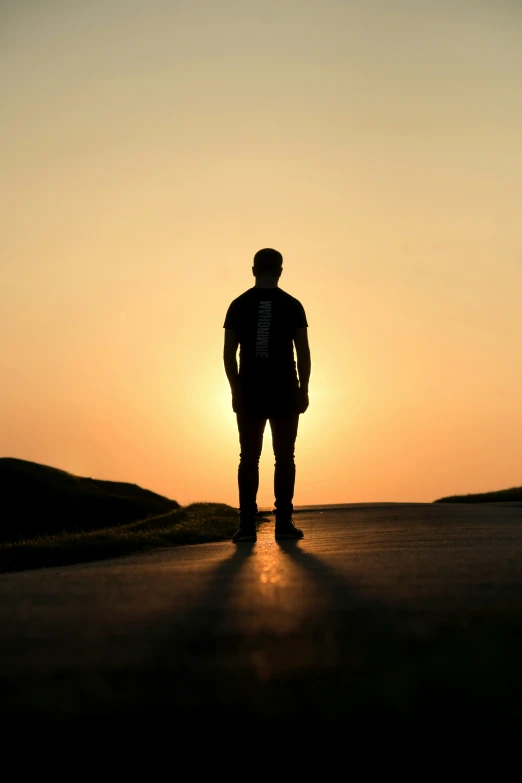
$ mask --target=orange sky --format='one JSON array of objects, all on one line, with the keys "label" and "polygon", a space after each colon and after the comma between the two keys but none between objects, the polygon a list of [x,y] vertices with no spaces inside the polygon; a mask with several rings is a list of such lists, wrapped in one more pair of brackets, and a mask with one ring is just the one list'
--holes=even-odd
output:
[{"label": "orange sky", "polygon": [[[301,300],[307,312],[313,363],[309,410],[301,419],[297,447],[296,504],[372,501],[427,501],[448,494],[522,485],[522,227],[522,11],[514,2],[380,0],[370,3],[345,0],[249,0],[107,0],[103,3],[2,2],[1,88],[4,117],[1,134],[3,214],[0,320],[0,453],[53,465],[82,475],[134,482],[181,501],[221,501],[236,505],[237,434],[222,363],[223,319],[230,301],[253,284],[250,268],[255,251],[269,245],[285,256],[281,287]],[[267,429],[259,502],[272,504],[272,457]]]}]

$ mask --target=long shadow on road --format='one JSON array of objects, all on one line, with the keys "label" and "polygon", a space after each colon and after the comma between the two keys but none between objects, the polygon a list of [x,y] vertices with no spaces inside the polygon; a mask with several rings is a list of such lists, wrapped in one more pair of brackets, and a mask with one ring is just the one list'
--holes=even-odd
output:
[{"label": "long shadow on road", "polygon": [[[164,634],[152,646],[145,666],[132,673],[131,700],[116,701],[111,711],[117,719],[149,726],[159,737],[166,732],[180,743],[191,743],[195,737],[205,738],[206,746],[224,747],[259,738],[273,752],[301,748],[308,758],[326,756],[331,761],[343,754],[365,754],[374,761],[377,746],[379,757],[424,767],[428,758],[430,768],[448,765],[465,768],[508,758],[518,740],[521,724],[522,686],[519,663],[522,652],[522,640],[517,617],[495,614],[471,616],[411,615],[369,598],[323,559],[302,548],[299,543],[285,542],[257,551],[255,545],[243,544],[205,576],[206,584],[197,601],[181,614],[177,610]],[[249,616],[247,591],[263,589],[248,573],[273,557],[278,569],[285,571],[284,558],[299,576],[276,588],[274,604],[262,607],[262,612],[280,612],[304,591],[319,597],[320,612],[315,601],[297,603],[303,613],[296,628],[280,631],[260,622],[255,601]]]},{"label": "long shadow on road", "polygon": [[[341,574],[319,557],[302,549],[297,542],[278,543],[279,553],[301,572],[301,586],[321,596],[321,611],[305,612],[296,631],[278,634],[254,623],[252,631],[235,627],[232,607],[237,603],[242,569],[254,563],[255,546],[241,546],[216,568],[199,603],[183,618],[178,617],[153,666],[167,678],[161,699],[156,695],[150,708],[159,710],[163,720],[179,725],[182,717],[186,731],[202,730],[225,742],[247,726],[250,733],[262,736],[272,749],[300,745],[321,752],[349,747],[374,753],[375,743],[389,760],[405,758],[422,766],[429,755],[431,766],[453,763],[463,767],[507,756],[520,729],[520,697],[522,690],[518,664],[522,645],[509,618],[483,617],[418,618],[421,622],[365,596]],[[299,580],[280,589],[281,601],[290,600],[283,591],[299,590]]]},{"label": "long shadow on road", "polygon": [[[284,543],[273,552],[277,560],[288,556],[292,567],[302,573],[278,589],[274,607],[254,603],[249,619],[248,597],[240,594],[243,587],[256,590],[251,580],[242,580],[243,568],[254,568],[257,556],[258,568],[271,557],[267,549],[257,555],[255,545],[241,545],[214,569],[199,600],[182,616],[176,615],[169,634],[151,655],[146,672],[140,674],[148,683],[141,690],[140,707],[151,715],[155,711],[179,724],[182,715],[186,725],[213,727],[212,732],[244,723],[270,737],[272,742],[291,733],[297,737],[312,731],[313,739],[338,736],[347,732],[346,722],[355,719],[359,730],[370,717],[372,726],[388,720],[386,715],[378,716],[370,702],[378,697],[380,703],[386,702],[381,689],[392,692],[393,686],[387,687],[386,672],[379,670],[377,658],[385,662],[382,637],[390,634],[388,613],[376,603],[363,598],[357,590],[319,558],[303,551],[296,544]],[[295,628],[285,615],[294,600],[302,615]],[[282,625],[266,623],[255,614],[282,613]],[[317,612],[317,600],[309,603],[291,592],[306,591],[320,597],[321,612]],[[369,670],[375,674],[384,681],[377,695],[375,684],[372,693],[368,690]],[[243,600],[239,615],[247,620],[246,625],[236,624],[236,611]],[[283,563],[276,570],[285,571]]]},{"label": "long shadow on road", "polygon": [[[179,747],[226,748],[261,746],[287,754],[292,748],[306,758],[322,756],[330,760],[366,753],[369,763],[379,757],[424,766],[428,757],[430,768],[451,764],[463,768],[509,757],[517,746],[521,727],[522,680],[520,669],[522,642],[520,614],[496,612],[474,616],[423,616],[420,621],[364,595],[347,577],[296,542],[283,542],[264,549],[244,543],[202,576],[204,583],[197,600],[180,613],[178,608],[160,625],[141,664],[72,675],[56,689],[56,699],[78,697],[67,724],[81,731],[80,724],[116,726],[130,737],[150,732],[156,739],[174,741]],[[249,616],[248,590],[262,590],[261,582],[248,576],[271,558],[282,573],[293,568],[294,578],[271,587],[268,603],[253,605]],[[267,614],[281,612],[282,628],[258,621],[259,605]],[[287,614],[294,604],[302,614],[294,628]],[[304,593],[317,597],[317,601],[300,600]]]}]

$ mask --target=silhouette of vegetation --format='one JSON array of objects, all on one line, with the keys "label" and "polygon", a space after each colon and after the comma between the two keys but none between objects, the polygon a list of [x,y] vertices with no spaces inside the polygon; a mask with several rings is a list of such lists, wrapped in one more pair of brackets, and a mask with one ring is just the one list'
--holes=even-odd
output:
[{"label": "silhouette of vegetation", "polygon": [[433,502],[437,503],[479,503],[502,502],[522,502],[522,487],[514,487],[508,489],[483,493],[475,494],[459,495],[444,497]]},{"label": "silhouette of vegetation", "polygon": [[57,566],[103,559],[141,552],[161,547],[192,544],[230,539],[237,525],[237,510],[225,504],[215,503],[195,503],[186,507],[178,508],[171,512],[125,525],[118,525],[99,530],[70,532],[21,540],[0,545],[0,572],[15,571],[42,567]]},{"label": "silhouette of vegetation", "polygon": [[0,527],[0,572],[64,565],[108,558],[145,551],[160,547],[201,543],[230,539],[237,526],[237,510],[223,503],[195,503],[182,508],[179,503],[133,484],[80,477],[52,467],[13,458],[1,458],[0,463],[0,488],[3,512]]},{"label": "silhouette of vegetation", "polygon": [[0,524],[0,542],[14,541],[47,534],[51,535],[67,531],[72,532],[85,531],[128,524],[152,516],[156,516],[179,508],[179,503],[133,484],[80,477],[52,467],[18,459],[2,458],[0,462],[0,495],[2,503],[2,520]]}]

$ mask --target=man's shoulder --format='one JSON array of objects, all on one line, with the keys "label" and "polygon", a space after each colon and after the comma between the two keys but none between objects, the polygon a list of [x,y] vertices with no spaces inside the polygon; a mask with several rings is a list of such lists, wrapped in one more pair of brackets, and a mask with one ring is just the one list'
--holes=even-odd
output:
[{"label": "man's shoulder", "polygon": [[250,288],[241,294],[237,297],[231,302],[230,307],[238,305],[246,301],[252,297],[252,292],[256,289]]},{"label": "man's shoulder", "polygon": [[288,305],[302,307],[302,303],[295,297],[291,295],[287,292],[279,288],[278,289],[279,293],[281,297]]}]

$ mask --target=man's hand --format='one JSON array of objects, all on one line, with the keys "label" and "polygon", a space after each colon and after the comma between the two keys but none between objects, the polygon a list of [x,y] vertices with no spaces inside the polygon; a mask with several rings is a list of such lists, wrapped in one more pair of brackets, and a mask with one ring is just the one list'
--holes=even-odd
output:
[{"label": "man's hand", "polygon": [[237,387],[232,388],[232,408],[235,413],[240,413],[242,409],[243,401],[243,390],[239,386],[235,386]]},{"label": "man's hand", "polygon": [[309,406],[309,399],[308,390],[306,389],[299,388],[298,393],[298,412],[301,414],[305,412]]}]

